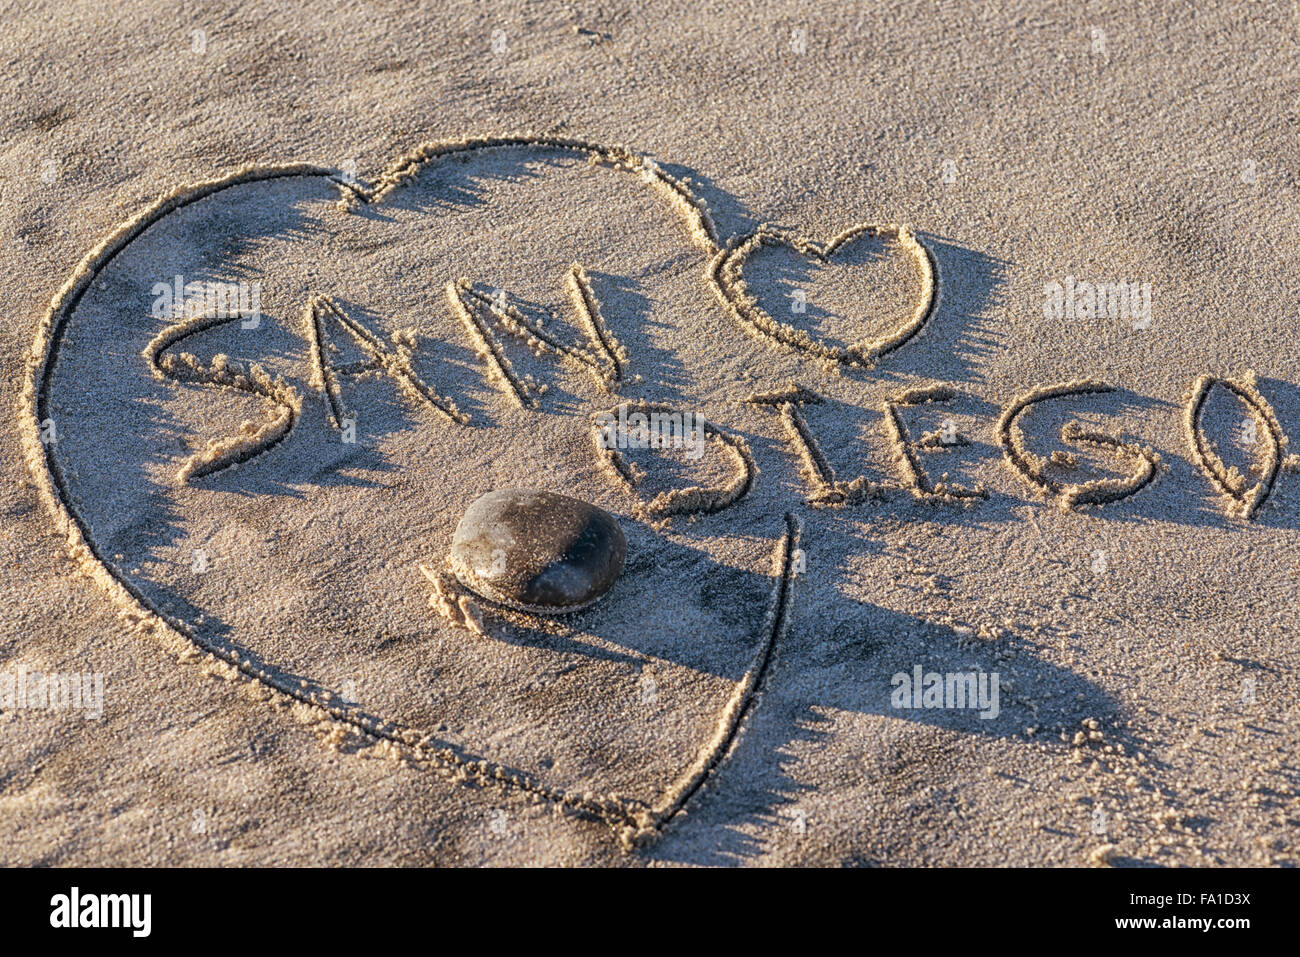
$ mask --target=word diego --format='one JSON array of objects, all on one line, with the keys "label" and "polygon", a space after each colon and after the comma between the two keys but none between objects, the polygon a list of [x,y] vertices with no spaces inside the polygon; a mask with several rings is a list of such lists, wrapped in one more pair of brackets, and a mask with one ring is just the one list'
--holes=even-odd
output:
[{"label": "word diego", "polygon": [[50,927],[67,929],[86,928],[118,928],[129,927],[137,938],[149,937],[151,930],[151,894],[96,894],[81,895],[78,887],[73,886],[68,894],[54,895],[50,901],[52,907]]},{"label": "word diego", "polygon": [[185,282],[184,277],[178,274],[171,283],[159,282],[152,287],[151,294],[155,297],[151,311],[153,318],[196,318],[202,316],[226,318],[241,318],[241,328],[250,330],[259,328],[261,317],[261,283],[233,282]]},{"label": "word diego", "polygon": [[103,714],[104,675],[100,673],[44,674],[27,670],[25,666],[19,664],[16,674],[0,673],[0,710],[36,709],[53,710],[82,710],[86,718],[99,719]]},{"label": "word diego", "polygon": [[949,673],[923,672],[922,666],[916,664],[911,675],[901,672],[894,674],[890,680],[894,690],[891,695],[891,706],[897,709],[980,709],[979,718],[987,720],[996,719],[1000,713],[1000,673],[971,672],[967,673]]},{"label": "word diego", "polygon": [[1053,281],[1044,284],[1044,317],[1051,319],[1080,319],[1103,318],[1132,320],[1134,329],[1149,328],[1151,320],[1151,282],[1077,282],[1073,276],[1066,276],[1064,284]]}]

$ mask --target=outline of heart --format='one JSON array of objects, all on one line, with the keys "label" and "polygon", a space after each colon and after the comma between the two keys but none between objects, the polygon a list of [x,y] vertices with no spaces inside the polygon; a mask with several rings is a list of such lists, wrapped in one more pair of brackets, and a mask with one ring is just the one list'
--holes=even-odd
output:
[{"label": "outline of heart", "polygon": [[378,202],[436,159],[472,151],[515,147],[572,151],[639,175],[663,194],[685,219],[691,239],[711,256],[725,254],[706,202],[691,191],[689,184],[666,173],[657,163],[620,147],[606,147],[580,140],[527,135],[461,139],[424,144],[395,161],[380,176],[376,188],[368,188],[332,168],[310,163],[244,166],[224,176],[176,188],[118,226],[88,252],[53,298],[38,327],[16,416],[24,455],[40,496],[80,570],[105,590],[134,629],[155,636],[184,663],[200,659],[227,680],[249,679],[275,706],[305,706],[313,723],[336,727],[338,722],[369,739],[396,749],[398,756],[442,770],[455,777],[529,793],[615,827],[625,850],[644,845],[657,836],[702,786],[728,753],[767,673],[774,649],[789,626],[795,574],[793,564],[802,528],[794,514],[784,514],[785,532],[775,543],[773,592],[752,662],[720,712],[715,729],[694,760],[652,805],[615,796],[580,793],[549,786],[518,770],[483,759],[425,733],[364,712],[337,693],[307,678],[289,682],[284,673],[247,649],[210,642],[187,623],[154,604],[95,543],[88,524],[76,509],[56,453],[57,443],[42,443],[41,423],[48,418],[49,391],[66,323],[95,279],[120,251],[168,214],[224,190],[246,184],[296,176],[327,178],[339,186],[343,211]]},{"label": "outline of heart", "polygon": [[[734,319],[758,337],[770,340],[818,358],[858,367],[869,367],[879,358],[901,347],[920,333],[937,308],[940,292],[937,268],[930,250],[917,239],[911,227],[895,223],[878,224],[861,223],[844,230],[824,246],[810,239],[785,234],[767,226],[761,226],[731,247],[720,251],[710,263],[708,277],[715,294]],[[921,277],[923,293],[911,315],[892,332],[873,340],[842,346],[830,345],[789,324],[775,319],[750,292],[743,276],[743,265],[763,247],[785,246],[823,265],[828,264],[839,250],[861,237],[892,237],[902,249],[913,257]]]}]

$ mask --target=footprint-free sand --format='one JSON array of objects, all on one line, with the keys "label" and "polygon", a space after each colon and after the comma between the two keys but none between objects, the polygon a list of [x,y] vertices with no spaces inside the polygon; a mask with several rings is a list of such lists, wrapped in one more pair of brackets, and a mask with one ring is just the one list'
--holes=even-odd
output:
[{"label": "footprint-free sand", "polygon": [[[1277,865],[1296,863],[1296,578],[1300,557],[1300,350],[1295,337],[1295,13],[1284,5],[1236,4],[1214,11],[955,5],[939,10],[779,3],[733,11],[465,4],[360,17],[348,5],[217,7],[193,16],[146,4],[20,6],[0,31],[6,107],[0,114],[0,239],[8,249],[0,357],[7,426],[0,440],[0,860],[6,864]],[[484,491],[543,488],[594,502],[618,517],[628,544],[625,572],[602,601],[557,619],[497,607],[438,576],[463,509]],[[698,415],[709,424],[679,448],[602,448],[599,415]],[[103,706],[46,708],[76,674]],[[935,697],[910,693],[917,675],[971,675]],[[954,687],[997,693],[953,708]]]}]

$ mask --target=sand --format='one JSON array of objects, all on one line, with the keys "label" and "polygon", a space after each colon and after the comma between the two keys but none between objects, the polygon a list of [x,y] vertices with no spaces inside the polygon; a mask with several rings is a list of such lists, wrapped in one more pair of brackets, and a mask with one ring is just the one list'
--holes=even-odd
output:
[{"label": "sand", "polygon": [[[1297,864],[1295,578],[1300,563],[1295,252],[1295,9],[1266,3],[1184,11],[951,6],[935,11],[804,3],[728,10],[457,4],[438,14],[331,6],[172,10],[91,5],[18,8],[0,34],[7,98],[0,172],[0,233],[9,243],[0,369],[9,415],[0,446],[0,675],[101,675],[104,712],[0,705],[0,857],[7,864],[1270,865]],[[478,494],[521,485],[575,494],[616,514],[629,541],[626,571],[605,599],[576,615],[551,619],[497,608],[439,578],[457,519]],[[626,411],[701,413],[711,425],[700,451],[600,447],[595,417],[626,402]],[[917,671],[999,677],[996,709],[899,707],[898,690]],[[257,288],[258,321],[231,309],[162,315],[175,280]],[[1149,313],[1090,309],[1085,283],[1149,285]]]}]

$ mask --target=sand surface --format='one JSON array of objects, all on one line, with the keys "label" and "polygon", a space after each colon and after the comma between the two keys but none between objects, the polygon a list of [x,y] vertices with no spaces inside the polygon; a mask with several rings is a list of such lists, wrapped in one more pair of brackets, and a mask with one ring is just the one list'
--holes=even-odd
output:
[{"label": "sand surface", "polygon": [[[436,12],[340,5],[16,5],[0,30],[0,239],[7,249],[0,359],[7,425],[0,439],[0,675],[101,674],[104,713],[0,707],[0,864],[1296,865],[1298,851],[1296,578],[1300,560],[1299,386],[1296,5],[1143,6],[762,4],[751,7],[451,4]],[[627,569],[605,600],[569,618],[546,620],[476,604],[470,628],[429,604],[457,520],[475,496],[504,487],[539,487],[588,499],[617,515],[628,539]],[[594,442],[593,416],[622,402],[702,414],[712,425],[704,450],[627,450],[632,486]],[[999,676],[998,712],[895,707],[895,678],[915,670]],[[258,323],[157,315],[158,288],[177,278],[258,287]],[[1045,285],[1149,283],[1150,315],[1045,314]],[[618,384],[570,286],[576,262],[621,358]],[[491,312],[496,300],[563,348],[536,355]]]}]

